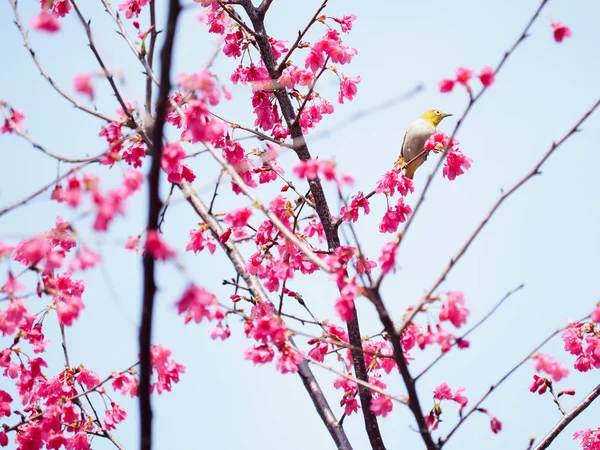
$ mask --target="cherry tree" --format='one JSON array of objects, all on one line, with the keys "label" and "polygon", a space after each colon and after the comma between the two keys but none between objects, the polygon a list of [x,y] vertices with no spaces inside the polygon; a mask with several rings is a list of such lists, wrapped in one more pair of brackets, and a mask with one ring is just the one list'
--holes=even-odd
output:
[{"label": "cherry tree", "polygon": [[[319,448],[388,448],[408,441],[413,448],[470,448],[475,431],[490,443],[506,434],[512,446],[540,450],[565,437],[583,449],[600,449],[600,424],[578,426],[578,420],[600,394],[593,375],[600,366],[600,306],[588,299],[580,318],[570,302],[552,303],[562,319],[560,328],[526,316],[503,330],[525,343],[534,328],[545,337],[530,348],[507,348],[493,322],[511,302],[527,293],[527,273],[492,301],[469,297],[478,275],[453,277],[487,233],[503,246],[515,238],[494,227],[494,220],[527,190],[562,151],[576,152],[572,144],[593,118],[600,100],[586,97],[587,105],[553,127],[555,135],[535,135],[535,151],[507,129],[488,137],[526,154],[518,163],[508,163],[500,193],[484,173],[468,189],[495,189],[493,202],[469,211],[470,194],[462,188],[486,154],[468,147],[475,132],[468,121],[493,120],[493,108],[478,116],[478,107],[511,85],[501,83],[505,73],[517,70],[533,41],[564,52],[579,35],[551,15],[547,0],[535,2],[529,17],[513,17],[517,31],[498,54],[489,49],[481,66],[454,63],[454,74],[441,71],[433,60],[427,69],[436,81],[429,98],[460,108],[427,141],[417,158],[428,158],[412,180],[404,174],[410,162],[399,157],[405,125],[397,121],[393,130],[369,130],[388,135],[386,148],[363,148],[358,155],[344,150],[344,130],[420,98],[423,86],[407,90],[391,81],[388,90],[404,91],[363,110],[350,109],[369,79],[355,69],[362,42],[352,36],[361,19],[353,3],[199,0],[182,5],[181,1],[127,0],[121,3],[44,0],[32,7],[9,0],[6,10],[16,26],[4,45],[29,56],[30,66],[10,69],[34,74],[52,113],[43,120],[58,131],[50,147],[28,124],[38,104],[19,105],[5,88],[0,99],[3,166],[22,182],[1,185],[11,195],[0,204],[1,328],[0,446],[23,449],[152,448],[176,438],[152,416],[194,416],[200,430],[187,430],[179,445],[204,445],[201,428],[207,416],[231,417],[230,411],[262,394],[249,382],[246,396],[224,391],[222,404],[203,403],[192,389],[213,390],[213,382],[198,382],[186,367],[197,364],[214,379],[235,376],[239,383],[266,375],[283,381],[268,388],[288,410],[297,406],[288,385],[301,390],[310,419],[293,418],[285,435],[320,433],[330,439]],[[407,289],[408,253],[413,235],[419,246],[416,266],[427,267],[426,284]],[[544,412],[544,418],[519,417],[525,435],[503,413],[517,398]],[[453,193],[442,200],[450,214],[423,222],[427,200],[441,191]],[[525,122],[550,115],[525,98],[509,112]],[[269,423],[244,440],[250,446],[276,449],[289,443],[268,441]],[[218,360],[240,361],[245,372],[230,374]],[[75,144],[67,135],[80,127],[86,140]],[[274,407],[267,402],[252,406],[259,417]],[[460,224],[461,232],[441,242],[453,222]],[[139,435],[126,446],[120,437],[133,433],[138,419]],[[376,158],[384,169],[375,176],[366,167]],[[564,170],[564,184],[575,187],[574,170]],[[574,167],[575,154],[561,158],[562,168]],[[111,314],[132,314],[130,328]],[[16,159],[11,146],[36,155]],[[197,56],[178,61],[183,46]],[[536,309],[550,308],[544,300],[530,298]],[[410,58],[402,59],[404,72],[414,68]],[[198,34],[194,40],[181,30],[188,26]],[[568,232],[545,243],[571,239]],[[475,266],[486,262],[480,250]]]}]

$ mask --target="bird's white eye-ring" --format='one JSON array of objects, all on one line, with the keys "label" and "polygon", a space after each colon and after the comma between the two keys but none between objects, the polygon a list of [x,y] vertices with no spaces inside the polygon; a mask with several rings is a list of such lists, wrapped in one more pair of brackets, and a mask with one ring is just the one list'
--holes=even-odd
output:
[{"label": "bird's white eye-ring", "polygon": [[439,116],[441,114],[439,110],[435,110],[434,113]]}]

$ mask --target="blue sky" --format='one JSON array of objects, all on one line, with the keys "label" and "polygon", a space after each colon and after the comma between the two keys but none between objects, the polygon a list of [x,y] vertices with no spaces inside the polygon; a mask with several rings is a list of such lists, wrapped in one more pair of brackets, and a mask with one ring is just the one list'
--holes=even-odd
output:
[{"label": "blue sky", "polygon": [[[424,409],[431,408],[431,390],[443,381],[453,387],[464,386],[471,402],[555,329],[591,311],[598,297],[598,218],[600,114],[596,114],[544,165],[543,172],[507,201],[440,289],[464,291],[473,324],[506,293],[521,283],[526,286],[471,337],[471,349],[448,356],[418,384]],[[545,8],[527,40],[514,53],[492,87],[475,106],[457,136],[462,151],[474,160],[471,171],[454,182],[437,177],[397,259],[401,269],[384,283],[384,301],[395,319],[422,297],[499,196],[530,170],[556,139],[560,139],[597,99],[600,62],[597,56],[599,3],[554,0]],[[324,138],[307,139],[313,156],[336,159],[339,170],[356,175],[354,190],[369,191],[396,159],[405,128],[425,110],[435,108],[460,115],[469,100],[465,92],[438,93],[437,80],[452,76],[457,66],[495,66],[520,33],[539,3],[532,0],[380,3],[331,1],[325,13],[332,15],[355,14],[358,18],[346,42],[360,52],[351,65],[339,68],[347,75],[363,77],[355,101],[337,107],[316,131],[335,129],[355,114],[423,84],[425,89],[405,102],[366,117]],[[273,366],[256,367],[241,358],[242,350],[251,345],[238,322],[231,320],[232,338],[224,343],[210,341],[208,324],[184,326],[173,305],[191,278],[225,301],[232,292],[220,283],[234,274],[225,256],[192,255],[183,253],[189,232],[200,221],[177,194],[166,218],[165,239],[180,251],[185,273],[169,265],[159,265],[154,341],[171,347],[175,356],[188,370],[172,391],[154,399],[156,448],[198,445],[218,449],[334,449],[297,376],[276,374]],[[57,213],[74,223],[83,242],[104,256],[103,268],[86,273],[85,311],[67,334],[72,360],[104,375],[128,367],[137,355],[137,324],[141,299],[141,260],[122,249],[126,237],[144,231],[145,192],[130,200],[126,217],[118,218],[107,235],[93,234],[89,218],[40,197],[31,204],[0,218],[0,241],[12,242],[52,228]],[[38,73],[13,23],[9,2],[0,5],[0,60],[7,62],[0,74],[0,97],[26,112],[26,126],[32,137],[55,152],[68,156],[96,155],[105,148],[97,135],[102,123],[69,106]],[[483,404],[505,425],[500,435],[492,435],[486,418],[476,414],[450,442],[447,449],[491,448],[526,447],[531,434],[542,437],[560,417],[549,397],[530,394],[527,388],[533,372],[529,362]],[[0,207],[13,203],[66,170],[15,136],[0,136]],[[74,73],[99,70],[75,15],[68,16],[60,33],[52,36],[30,32],[33,47],[51,77],[69,90]],[[124,97],[143,105],[143,71],[99,3],[80,5],[91,22],[98,47],[110,67],[125,73]],[[180,23],[173,73],[200,71],[216,42],[195,19],[200,9],[188,4]],[[296,4],[275,0],[266,20],[269,33],[291,42],[321,2],[312,0]],[[381,424],[387,448],[417,448],[421,445],[408,410],[400,405]],[[321,276],[313,284],[295,280],[289,288],[300,290],[319,318],[333,317],[334,288]],[[382,198],[374,199],[372,214],[360,220],[356,228],[368,256],[375,259],[388,237],[375,232],[385,206]],[[219,106],[218,113],[233,121],[252,127],[252,112],[246,88],[231,87],[234,99]],[[219,168],[207,157],[192,162],[201,196],[208,200]],[[114,395],[130,412],[130,419],[115,433],[127,448],[137,447],[137,402]],[[579,448],[571,438],[575,429],[598,427],[599,406],[593,405],[556,442],[556,448]],[[575,388],[578,396],[564,400],[569,409],[595,385],[595,374],[572,373],[558,388]],[[358,301],[363,335],[377,333],[382,325],[365,299]],[[368,448],[360,416],[348,417],[344,424],[355,449]],[[111,114],[118,106],[105,80],[96,80],[98,110]],[[125,166],[93,169],[106,189],[118,185]],[[331,385],[333,375],[314,368],[336,414],[340,395]],[[557,45],[549,24],[556,19],[573,28],[574,37]],[[236,63],[220,55],[212,68],[225,83]],[[226,211],[248,203],[225,192],[217,200],[217,210]],[[51,374],[63,365],[61,347],[54,344],[47,354]],[[573,360],[556,340],[545,348],[571,368]],[[336,79],[326,76],[319,91],[333,102],[336,98]],[[25,24],[37,12],[38,2],[22,1],[19,7]],[[444,412],[441,431],[444,436],[458,418],[450,405]],[[415,352],[414,372],[436,356],[435,351]],[[289,174],[296,157],[284,152],[279,162]],[[418,195],[432,161],[415,176]],[[391,376],[388,381],[391,392],[404,393],[398,377]],[[58,345],[57,326],[49,321],[46,333]],[[34,298],[25,303],[34,312],[46,304]],[[439,128],[450,133],[456,122],[450,117]],[[274,192],[263,188],[257,195],[266,200]],[[108,443],[96,441],[94,448],[109,448]],[[2,271],[18,265],[3,262]],[[339,208],[332,191],[332,208]]]}]

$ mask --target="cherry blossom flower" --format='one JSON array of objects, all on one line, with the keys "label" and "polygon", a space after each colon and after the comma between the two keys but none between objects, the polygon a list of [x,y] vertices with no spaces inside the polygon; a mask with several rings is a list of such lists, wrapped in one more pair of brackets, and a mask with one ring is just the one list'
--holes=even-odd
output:
[{"label": "cherry blossom flower", "polygon": [[459,328],[466,323],[469,312],[465,305],[464,297],[462,292],[454,291],[447,292],[446,300],[442,304],[439,316],[440,321],[449,321],[457,328]]},{"label": "cherry blossom flower", "polygon": [[60,23],[57,18],[54,14],[46,10],[42,10],[42,11],[31,19],[30,24],[30,28],[40,31],[44,31],[50,33],[54,33],[59,31],[61,27]]},{"label": "cherry blossom flower", "polygon": [[485,66],[481,71],[478,76],[481,82],[484,87],[489,87],[494,83],[495,77],[494,69],[489,66]]},{"label": "cherry blossom flower", "polygon": [[185,372],[185,366],[174,361],[171,357],[172,351],[161,345],[154,345],[150,348],[152,371],[157,374],[157,381],[151,385],[151,393],[155,390],[160,394],[164,391],[171,391],[171,384],[179,382],[180,374]]},{"label": "cherry blossom flower", "polygon": [[356,94],[358,89],[357,86],[361,80],[361,76],[351,77],[347,77],[343,76],[338,95],[338,100],[340,104],[343,104],[345,99],[352,101]]},{"label": "cherry blossom flower", "polygon": [[536,371],[540,372],[542,371],[548,373],[554,381],[559,381],[569,375],[569,370],[564,366],[559,363],[555,358],[550,355],[546,354],[537,354],[532,357],[534,363],[534,367]]},{"label": "cherry blossom flower", "polygon": [[553,30],[553,35],[556,42],[562,42],[564,39],[572,37],[572,32],[570,28],[560,23],[555,21],[556,22],[552,22],[551,26]]},{"label": "cherry blossom flower", "polygon": [[3,124],[0,128],[0,134],[13,133],[15,128],[20,131],[23,129],[22,123],[24,120],[24,112],[13,108],[11,111],[10,120],[6,119]]},{"label": "cherry blossom flower", "polygon": [[500,432],[502,429],[502,424],[496,417],[492,417],[490,424],[492,432],[496,434]]},{"label": "cherry blossom flower", "polygon": [[466,156],[459,150],[455,149],[450,151],[447,156],[445,164],[443,168],[443,176],[447,178],[452,182],[458,176],[462,175],[467,170],[471,167],[472,159]]},{"label": "cherry blossom flower", "polygon": [[150,253],[154,259],[165,261],[174,257],[177,255],[177,252],[170,247],[164,242],[157,230],[150,230],[147,232],[147,236],[145,244],[144,251]]},{"label": "cherry blossom flower", "polygon": [[141,9],[150,1],[148,0],[126,0],[119,5],[119,11],[125,11],[125,15],[127,19],[132,19],[133,17],[137,17],[141,14]]},{"label": "cherry blossom flower", "polygon": [[473,70],[469,69],[470,68],[459,67],[456,71],[456,82],[457,82],[465,86],[466,86],[473,75]]},{"label": "cherry blossom flower", "polygon": [[178,314],[186,313],[185,322],[187,324],[190,320],[194,320],[194,322],[199,323],[205,318],[211,320],[214,318],[213,307],[214,309],[216,300],[215,296],[203,288],[199,287],[192,283],[183,294],[181,298],[177,303]]},{"label": "cherry blossom flower", "polygon": [[380,416],[385,417],[393,410],[393,404],[392,400],[388,397],[380,394],[373,396],[371,406],[371,410],[376,416]]},{"label": "cherry blossom flower", "polygon": [[452,91],[454,87],[455,83],[455,81],[451,79],[443,79],[438,82],[438,86],[441,93],[447,93]]},{"label": "cherry blossom flower", "polygon": [[91,82],[92,78],[91,74],[87,73],[80,73],[75,75],[73,79],[73,86],[76,92],[86,95],[93,101],[94,99],[94,90]]}]

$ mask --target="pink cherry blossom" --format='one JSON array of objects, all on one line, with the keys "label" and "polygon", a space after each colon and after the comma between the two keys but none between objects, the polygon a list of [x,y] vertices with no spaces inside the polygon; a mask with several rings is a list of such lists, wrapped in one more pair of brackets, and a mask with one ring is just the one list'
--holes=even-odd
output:
[{"label": "pink cherry blossom", "polygon": [[465,86],[466,86],[473,75],[473,70],[467,68],[461,67],[459,67],[456,71],[456,82],[457,82]]},{"label": "pink cherry blossom", "polygon": [[150,1],[148,0],[126,0],[119,5],[119,11],[125,11],[125,15],[128,20],[134,17],[138,17],[141,13],[141,9]]},{"label": "pink cherry blossom", "polygon": [[387,274],[391,271],[395,271],[395,262],[397,250],[397,242],[389,242],[384,245],[379,261],[381,265],[382,272]]},{"label": "pink cherry blossom", "polygon": [[215,340],[218,339],[225,340],[230,337],[231,333],[229,326],[223,327],[222,323],[220,323],[211,331],[210,335],[211,339]]},{"label": "pink cherry blossom", "polygon": [[380,416],[385,417],[393,410],[393,403],[390,398],[380,394],[373,397],[371,405],[371,410],[376,416]]},{"label": "pink cherry blossom", "polygon": [[408,216],[412,211],[411,207],[405,203],[402,197],[398,199],[397,204],[395,208],[389,208],[385,214],[379,226],[379,231],[382,233],[393,233],[397,231],[400,223],[405,222]]},{"label": "pink cherry blossom", "polygon": [[438,82],[438,86],[441,93],[447,93],[452,91],[454,87],[455,83],[455,81],[451,79],[443,79]]},{"label": "pink cherry blossom", "polygon": [[464,296],[462,292],[454,291],[447,292],[446,300],[442,304],[439,316],[440,321],[449,321],[457,328],[459,328],[466,323],[469,312],[465,305]]},{"label": "pink cherry blossom", "polygon": [[93,101],[94,99],[94,90],[91,82],[92,78],[91,74],[87,73],[80,73],[75,75],[73,79],[73,86],[76,92],[86,95]]},{"label": "pink cherry blossom", "polygon": [[447,178],[451,181],[455,179],[462,174],[471,167],[472,159],[464,155],[460,150],[456,149],[457,150],[451,150],[447,155],[445,164],[443,168],[443,176]]},{"label": "pink cherry blossom", "polygon": [[252,209],[245,207],[228,212],[224,217],[223,222],[229,224],[233,227],[241,228],[245,227],[249,219],[252,215]]},{"label": "pink cherry blossom", "polygon": [[139,249],[139,242],[140,244],[141,235],[139,235],[135,237],[128,237],[125,245],[125,249],[126,249],[134,251],[138,251]]},{"label": "pink cherry blossom", "polygon": [[551,378],[555,381],[559,381],[569,375],[569,370],[564,366],[558,362],[555,358],[550,355],[546,354],[537,354],[532,357],[534,363],[534,367],[536,371],[541,372],[545,372],[549,374]]},{"label": "pink cherry blossom", "polygon": [[21,132],[23,128],[22,122],[24,121],[24,112],[16,109],[11,109],[10,121],[6,118],[3,124],[0,128],[0,134],[13,133],[15,128]]},{"label": "pink cherry blossom", "polygon": [[546,392],[548,386],[551,385],[551,381],[546,378],[540,377],[539,376],[534,374],[533,377],[533,381],[530,385],[529,388],[530,392],[538,392],[540,395]]},{"label": "pink cherry blossom", "polygon": [[[598,304],[594,310],[590,315],[591,320],[595,322],[600,322],[600,304]],[[0,246],[1,248],[1,243]]]},{"label": "pink cherry blossom", "polygon": [[23,290],[27,287],[22,283],[9,271],[8,274],[8,279],[5,283],[0,290],[0,292],[3,292],[7,294],[11,297],[18,291]]},{"label": "pink cherry blossom", "polygon": [[445,383],[442,383],[434,389],[433,393],[434,399],[439,400],[452,400],[453,398],[452,392],[450,387]]},{"label": "pink cherry blossom", "polygon": [[502,429],[502,424],[496,417],[492,417],[490,424],[492,432],[496,434],[500,432]]},{"label": "pink cherry blossom", "polygon": [[148,230],[147,236],[145,244],[144,251],[149,253],[155,259],[165,261],[174,257],[177,255],[177,252],[166,244],[161,237],[157,230]]},{"label": "pink cherry blossom", "polygon": [[212,253],[216,251],[217,244],[216,240],[211,236],[206,237],[204,234],[205,230],[201,228],[197,230],[190,230],[190,240],[186,247],[186,251],[194,251],[196,254],[206,248]]},{"label": "pink cherry blossom", "polygon": [[59,31],[61,27],[60,23],[57,18],[54,14],[46,10],[42,10],[39,14],[33,17],[30,22],[30,28],[40,31],[44,31],[50,33],[54,33]]},{"label": "pink cherry blossom", "polygon": [[351,77],[347,77],[343,76],[338,95],[338,100],[340,104],[343,104],[345,99],[352,101],[357,93],[357,86],[361,80],[361,76]]},{"label": "pink cherry blossom", "polygon": [[370,214],[370,208],[369,201],[361,191],[358,194],[352,197],[351,201],[349,206],[345,206],[341,208],[340,214],[343,220],[350,222],[355,222],[358,220],[359,210],[362,209],[365,215]]},{"label": "pink cherry blossom", "polygon": [[466,388],[460,387],[455,391],[455,392],[453,396],[452,395],[452,400],[458,403],[463,409],[468,403],[468,398],[464,395],[465,389]]},{"label": "pink cherry blossom", "polygon": [[347,15],[340,18],[333,18],[333,20],[339,24],[340,24],[342,32],[343,32],[347,33],[351,31],[353,23],[356,19],[356,15]]},{"label": "pink cherry blossom", "polygon": [[494,83],[495,77],[494,69],[489,66],[485,66],[481,71],[478,76],[481,82],[484,87],[489,87]]},{"label": "pink cherry blossom", "polygon": [[264,344],[259,346],[246,349],[243,354],[244,358],[251,361],[255,364],[265,364],[272,361],[274,357],[274,351],[268,344]]},{"label": "pink cherry blossom", "polygon": [[117,424],[121,422],[127,418],[127,412],[121,408],[115,402],[111,402],[112,409],[107,409],[105,413],[104,422],[104,428],[107,430],[111,430],[115,429]]},{"label": "pink cherry blossom", "polygon": [[554,38],[556,42],[562,42],[565,38],[569,38],[572,37],[572,32],[570,28],[564,25],[559,22],[552,22],[551,26],[552,26]]},{"label": "pink cherry blossom", "polygon": [[60,17],[64,17],[72,8],[71,2],[68,0],[57,0],[54,4],[52,8],[53,13],[58,16]]},{"label": "pink cherry blossom", "polygon": [[97,266],[101,262],[101,258],[100,254],[93,251],[86,247],[82,247],[77,253],[74,259],[70,263],[70,267],[69,265],[71,271],[83,270]]},{"label": "pink cherry blossom", "polygon": [[0,417],[4,416],[9,417],[11,414],[11,409],[10,404],[13,400],[11,396],[5,391],[1,389],[0,390]]},{"label": "pink cherry blossom", "polygon": [[146,157],[146,148],[143,142],[140,141],[129,147],[123,152],[122,156],[126,163],[135,168],[141,167],[143,159]]},{"label": "pink cherry blossom", "polygon": [[194,320],[194,322],[199,323],[205,318],[212,320],[214,316],[213,310],[216,300],[215,296],[203,288],[199,287],[192,283],[183,294],[181,298],[177,303],[178,314],[186,313],[185,322],[187,324],[190,320]]},{"label": "pink cherry blossom", "polygon": [[160,394],[165,390],[171,392],[171,383],[178,383],[179,381],[180,374],[185,372],[185,368],[183,365],[176,362],[171,358],[171,350],[168,349],[161,345],[153,345],[150,350],[151,356],[151,363],[153,371],[157,376],[157,381],[151,385],[151,393],[155,390]]}]

